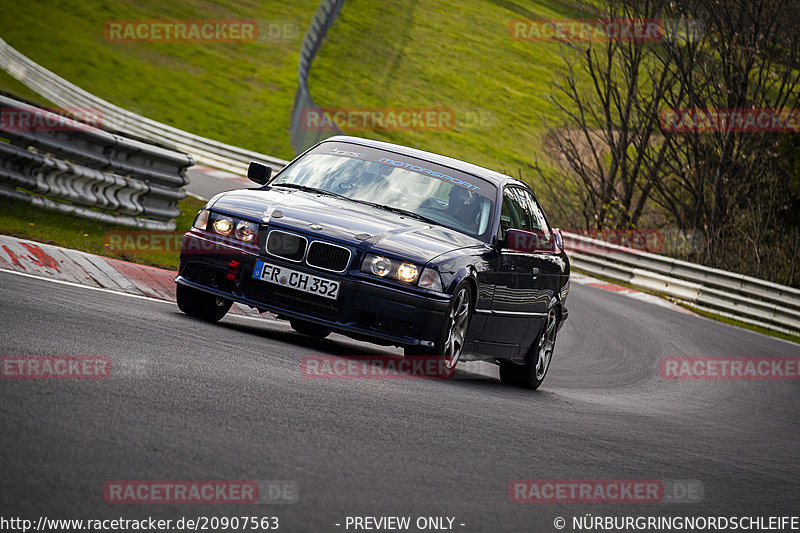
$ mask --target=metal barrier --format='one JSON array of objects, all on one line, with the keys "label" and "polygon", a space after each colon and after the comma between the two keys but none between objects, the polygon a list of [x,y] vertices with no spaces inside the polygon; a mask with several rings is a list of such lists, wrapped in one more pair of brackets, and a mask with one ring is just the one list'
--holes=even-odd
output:
[{"label": "metal barrier", "polygon": [[188,155],[110,133],[64,116],[0,95],[0,136],[9,142],[0,142],[0,196],[28,201],[38,206],[122,225],[158,230],[171,230],[175,228],[174,218],[181,214],[176,202],[185,197],[186,169],[194,163]]},{"label": "metal barrier", "polygon": [[294,149],[297,153],[301,152],[327,137],[342,133],[334,123],[329,131],[317,130],[311,130],[305,123],[306,114],[311,111],[321,112],[321,108],[313,102],[308,87],[308,78],[311,65],[316,56],[323,41],[344,3],[344,0],[323,0],[314,15],[302,43],[298,66],[298,87],[294,100],[291,115],[290,128],[291,142]]},{"label": "metal barrier", "polygon": [[275,170],[279,170],[286,165],[287,161],[198,136],[135,114],[112,104],[87,92],[34,62],[0,39],[0,67],[21,82],[56,105],[67,108],[79,108],[96,109],[101,113],[104,129],[121,133],[155,143],[162,143],[190,154],[197,163],[244,175],[250,161],[257,160],[269,165]]},{"label": "metal barrier", "polygon": [[667,295],[701,309],[774,330],[792,334],[800,334],[800,290],[743,275],[712,268],[612,244],[577,234],[564,233],[565,245],[575,267],[590,274],[625,282],[639,288]]}]

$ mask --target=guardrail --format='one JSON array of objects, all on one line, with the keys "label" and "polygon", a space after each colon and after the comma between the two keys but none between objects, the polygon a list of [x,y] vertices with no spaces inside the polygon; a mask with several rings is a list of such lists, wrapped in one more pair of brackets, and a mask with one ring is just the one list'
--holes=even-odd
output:
[{"label": "guardrail", "polygon": [[625,282],[639,288],[667,295],[701,309],[770,329],[796,335],[800,333],[800,290],[751,277],[691,263],[659,255],[608,243],[577,234],[565,233],[564,238],[566,248],[575,267],[590,274]]},{"label": "guardrail", "polygon": [[9,142],[0,142],[0,196],[19,199],[47,208],[112,223],[155,230],[174,230],[174,218],[181,214],[176,202],[185,197],[186,169],[193,164],[192,158],[186,154],[116,135],[43,109],[0,95],[0,136]]},{"label": "guardrail", "polygon": [[190,154],[197,163],[239,174],[244,175],[250,161],[257,160],[269,165],[275,170],[281,170],[288,162],[284,160],[226,144],[193,134],[132,113],[91,94],[34,62],[0,39],[0,67],[21,82],[56,105],[67,108],[88,108],[101,111],[104,129],[134,136],[152,143],[162,143]]},{"label": "guardrail", "polygon": [[321,108],[313,102],[308,87],[308,78],[311,66],[328,31],[335,20],[345,0],[322,0],[302,41],[298,66],[298,87],[294,100],[291,115],[290,127],[291,143],[296,152],[301,152],[327,137],[342,133],[337,126],[333,125],[330,131],[311,131],[305,124],[305,115],[310,111],[321,112]]}]

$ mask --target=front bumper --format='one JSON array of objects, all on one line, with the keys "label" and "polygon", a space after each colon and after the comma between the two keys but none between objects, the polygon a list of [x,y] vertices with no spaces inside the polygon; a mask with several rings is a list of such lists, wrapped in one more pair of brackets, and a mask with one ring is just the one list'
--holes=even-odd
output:
[{"label": "front bumper", "polygon": [[[253,251],[215,243],[214,253],[182,253],[176,282],[286,318],[294,318],[322,325],[332,330],[355,338],[386,345],[431,347],[441,329],[449,304],[449,295],[421,294],[413,290],[384,285],[364,278],[365,274],[352,270],[339,275],[288,262]],[[337,300],[332,300],[252,278],[255,262],[259,259],[301,272],[339,281],[341,285]],[[189,232],[184,238],[184,249],[207,249],[202,246],[203,237]],[[237,272],[229,277],[231,260],[238,262]]]}]

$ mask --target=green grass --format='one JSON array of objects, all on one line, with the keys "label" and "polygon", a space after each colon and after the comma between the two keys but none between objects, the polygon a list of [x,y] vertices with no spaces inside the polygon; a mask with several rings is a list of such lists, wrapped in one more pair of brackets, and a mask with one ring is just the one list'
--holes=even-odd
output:
[{"label": "green grass", "polygon": [[4,71],[0,69],[0,90],[41,106],[52,107],[56,107],[45,98],[39,95],[30,89],[25,85],[9,75]]},{"label": "green grass", "polygon": [[[0,35],[22,53],[83,88],[126,109],[197,134],[283,158],[293,157],[289,136],[289,117],[297,82],[297,61],[300,42],[319,0],[299,0],[283,3],[231,0],[214,3],[204,0],[182,0],[166,3],[150,0],[103,3],[93,0],[58,4],[45,0],[6,3],[0,23]],[[459,124],[450,131],[349,132],[359,135],[430,149],[514,174],[520,169],[529,169],[534,160],[549,165],[541,147],[548,126],[559,122],[550,99],[553,72],[561,63],[558,44],[522,42],[510,38],[509,23],[520,18],[576,18],[588,15],[570,3],[553,0],[425,0],[389,0],[382,2],[347,0],[312,69],[310,87],[317,104],[327,107],[379,107],[448,108],[454,110]],[[286,21],[297,26],[296,39],[288,42],[226,43],[184,43],[107,42],[103,31],[105,21],[135,19],[253,19]],[[20,92],[20,84],[3,75],[0,86]],[[30,91],[22,90],[20,95],[30,97]]]},{"label": "green grass", "polygon": [[551,42],[524,42],[510,38],[509,25],[516,18],[579,18],[588,14],[570,4],[549,0],[520,1],[390,0],[379,2],[368,0],[347,0],[311,71],[309,86],[315,102],[324,107],[443,107],[455,110],[458,124],[453,130],[357,132],[353,134],[409,145],[457,157],[498,170],[516,174],[518,169],[528,169],[535,160],[548,164],[543,156],[542,141],[549,126],[560,122],[551,99],[554,71],[563,65],[558,44]]},{"label": "green grass", "polygon": [[[297,60],[300,41],[318,4],[318,0],[297,0],[279,3],[263,3],[256,0],[233,0],[214,2],[203,0],[181,0],[170,2],[155,0],[125,0],[111,3],[93,0],[57,3],[47,0],[27,0],[23,2],[4,2],[0,19],[0,37],[33,60],[92,93],[128,110],[197,134],[279,157],[293,156],[288,135],[290,110],[297,84]],[[247,43],[153,42],[108,42],[103,34],[106,20],[235,19],[285,21],[295,25],[297,32],[293,39]],[[10,86],[6,76],[0,84]]]},{"label": "green grass", "polygon": [[[92,221],[73,215],[67,215],[35,207],[23,201],[3,199],[3,208],[0,212],[0,233],[63,247],[80,250],[94,254],[177,271],[179,251],[175,250],[142,251],[112,250],[109,245],[109,233],[120,232],[126,234],[138,231],[132,228]],[[182,213],[176,220],[176,233],[181,234],[190,228],[197,211],[204,206],[206,202],[188,197],[178,203]]]}]

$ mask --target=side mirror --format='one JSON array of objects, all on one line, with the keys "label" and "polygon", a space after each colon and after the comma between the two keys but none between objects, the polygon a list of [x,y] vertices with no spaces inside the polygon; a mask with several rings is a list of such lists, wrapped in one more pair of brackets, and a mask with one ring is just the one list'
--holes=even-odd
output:
[{"label": "side mirror", "polygon": [[556,237],[548,231],[540,230],[529,231],[517,229],[509,229],[506,234],[506,246],[510,251],[526,253],[543,252],[555,252]]},{"label": "side mirror", "polygon": [[247,173],[247,177],[252,181],[258,184],[263,185],[269,181],[272,172],[272,168],[261,163],[253,161],[249,165]]}]

